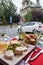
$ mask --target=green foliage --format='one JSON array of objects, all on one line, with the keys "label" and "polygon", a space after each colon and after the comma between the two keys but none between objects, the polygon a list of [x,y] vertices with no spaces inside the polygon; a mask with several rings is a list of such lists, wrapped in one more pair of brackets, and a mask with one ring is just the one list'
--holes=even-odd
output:
[{"label": "green foliage", "polygon": [[30,21],[31,17],[31,12],[27,12],[27,13],[24,17],[26,20],[26,22]]},{"label": "green foliage", "polygon": [[2,21],[4,23],[8,22],[9,23],[10,16],[12,16],[13,20],[14,20],[15,13],[17,9],[13,3],[12,0],[1,0],[0,3],[1,1],[0,6],[0,21]]},{"label": "green foliage", "polygon": [[43,22],[43,12],[42,11],[34,10],[30,12],[26,12],[28,13],[24,16],[26,20],[27,21],[37,21],[41,22],[39,21]]}]

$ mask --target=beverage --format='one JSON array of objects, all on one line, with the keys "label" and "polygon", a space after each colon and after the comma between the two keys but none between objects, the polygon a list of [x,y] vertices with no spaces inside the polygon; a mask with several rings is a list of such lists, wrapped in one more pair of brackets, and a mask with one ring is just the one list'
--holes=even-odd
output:
[{"label": "beverage", "polygon": [[1,36],[4,37],[5,33],[1,33]]},{"label": "beverage", "polygon": [[4,37],[6,33],[2,33],[1,32],[0,37],[1,35],[4,43]]},{"label": "beverage", "polygon": [[24,32],[23,32],[19,34],[19,38],[20,40],[24,40],[25,38],[26,33]]},{"label": "beverage", "polygon": [[35,33],[36,38],[39,39],[40,39],[41,35],[41,33]]},{"label": "beverage", "polygon": [[25,39],[25,35],[26,33],[22,31],[22,27],[20,27],[19,36],[19,40],[23,40],[22,41]]},{"label": "beverage", "polygon": [[38,46],[39,44],[39,39],[40,39],[42,35],[42,31],[38,30],[34,30],[34,33],[36,37],[37,43]]}]

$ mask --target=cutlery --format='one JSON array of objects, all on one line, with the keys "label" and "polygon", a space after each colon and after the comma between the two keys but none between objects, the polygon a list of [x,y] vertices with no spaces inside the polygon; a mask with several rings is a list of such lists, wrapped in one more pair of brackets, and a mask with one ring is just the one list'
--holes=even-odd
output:
[{"label": "cutlery", "polygon": [[26,60],[25,63],[26,64],[30,59],[34,52],[38,50],[35,48],[35,49]]},{"label": "cutlery", "polygon": [[42,52],[43,54],[43,50],[41,50],[37,55],[30,59],[30,61],[32,61],[36,59]]},{"label": "cutlery", "polygon": [[24,61],[25,60],[22,60],[15,65],[31,65],[28,63],[25,64]]},{"label": "cutlery", "polygon": [[32,55],[34,52],[34,50],[26,60],[25,63],[27,63],[30,59]]}]

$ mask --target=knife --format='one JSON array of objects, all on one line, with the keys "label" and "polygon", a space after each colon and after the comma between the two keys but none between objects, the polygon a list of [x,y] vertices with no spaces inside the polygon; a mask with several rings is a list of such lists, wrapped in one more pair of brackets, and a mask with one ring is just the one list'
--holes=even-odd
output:
[{"label": "knife", "polygon": [[36,59],[42,52],[43,54],[43,50],[41,50],[37,55],[30,59],[30,61],[32,61]]},{"label": "knife", "polygon": [[26,60],[25,63],[27,63],[30,59],[32,55],[34,52],[34,50]]}]

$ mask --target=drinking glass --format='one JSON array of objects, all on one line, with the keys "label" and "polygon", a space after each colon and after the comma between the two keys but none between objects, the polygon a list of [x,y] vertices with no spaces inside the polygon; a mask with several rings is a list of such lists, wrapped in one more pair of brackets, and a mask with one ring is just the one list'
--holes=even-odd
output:
[{"label": "drinking glass", "polygon": [[35,29],[34,32],[34,33],[36,37],[36,42],[37,40],[36,45],[39,45],[39,39],[40,39],[42,35],[42,31],[38,29],[39,30]]},{"label": "drinking glass", "polygon": [[0,33],[0,35],[3,39],[2,41],[4,42],[4,37],[6,33]]}]

